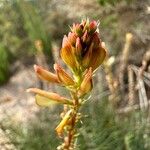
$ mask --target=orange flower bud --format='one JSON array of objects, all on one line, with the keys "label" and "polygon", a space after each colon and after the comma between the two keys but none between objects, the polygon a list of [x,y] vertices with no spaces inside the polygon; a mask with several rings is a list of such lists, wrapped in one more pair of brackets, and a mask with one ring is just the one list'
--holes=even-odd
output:
[{"label": "orange flower bud", "polygon": [[86,73],[82,82],[80,86],[79,95],[80,96],[82,96],[86,94],[91,91],[93,86],[92,81],[92,68],[89,68],[88,72]]},{"label": "orange flower bud", "polygon": [[61,49],[61,57],[66,64],[72,68],[75,69],[77,68],[76,60],[74,54],[73,50],[70,43],[68,43],[68,39],[67,41],[66,37],[64,37],[62,46],[64,47]]},{"label": "orange flower bud", "polygon": [[95,21],[91,21],[89,25],[90,32],[89,30],[90,33],[94,33],[96,31],[97,27],[97,22]]},{"label": "orange flower bud", "polygon": [[35,65],[34,64],[34,69],[38,77],[43,80],[54,83],[59,83],[57,75],[54,74],[46,70],[39,66]]},{"label": "orange flower bud", "polygon": [[73,46],[75,46],[76,41],[77,37],[75,34],[76,33],[73,33],[69,32],[68,37],[68,39]]},{"label": "orange flower bud", "polygon": [[99,45],[101,42],[99,35],[97,32],[95,32],[92,37],[92,41],[94,44],[94,48],[100,47],[99,46]]},{"label": "orange flower bud", "polygon": [[71,49],[71,44],[68,39],[66,35],[65,35],[63,39],[62,46],[62,48],[66,48]]},{"label": "orange flower bud", "polygon": [[78,37],[76,40],[76,52],[75,52],[77,56],[81,56],[82,47],[80,38]]},{"label": "orange flower bud", "polygon": [[56,93],[49,92],[35,88],[31,88],[27,89],[27,92],[32,92],[39,95],[47,98],[51,100],[51,101],[58,102],[58,103],[72,105],[73,104],[72,101],[65,98],[61,96]]},{"label": "orange flower bud", "polygon": [[104,60],[106,56],[106,52],[105,48],[104,48],[100,46],[99,47],[93,50],[92,56],[90,60],[89,67],[92,67],[93,71],[97,69]]},{"label": "orange flower bud", "polygon": [[63,131],[64,127],[68,124],[68,122],[72,115],[73,111],[74,110],[69,110],[65,115],[60,123],[56,128],[57,129],[55,129],[58,135],[61,136],[62,136]]},{"label": "orange flower bud", "polygon": [[62,69],[60,65],[56,64],[54,64],[54,68],[57,74],[59,81],[66,86],[74,85],[75,83],[71,77],[66,73],[64,69]]}]

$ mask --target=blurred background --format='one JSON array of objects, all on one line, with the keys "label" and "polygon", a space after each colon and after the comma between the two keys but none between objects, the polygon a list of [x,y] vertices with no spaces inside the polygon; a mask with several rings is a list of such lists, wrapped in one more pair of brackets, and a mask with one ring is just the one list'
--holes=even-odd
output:
[{"label": "blurred background", "polygon": [[100,20],[100,26],[99,28],[102,41],[104,41],[109,52],[108,58],[102,66],[97,70],[97,74],[94,78],[94,88],[92,92],[92,97],[81,110],[87,117],[83,119],[83,126],[79,129],[81,133],[78,140],[79,144],[79,150],[150,150],[150,111],[149,107],[150,101],[150,12],[150,0],[0,0],[0,150],[55,150],[60,141],[56,135],[54,130],[60,119],[59,115],[63,108],[57,105],[53,105],[48,108],[38,107],[35,103],[34,96],[25,92],[28,87],[37,87],[56,92],[66,94],[66,91],[62,88],[39,81],[34,72],[33,65],[38,64],[52,71],[54,62],[60,63],[65,67],[60,58],[59,53],[61,46],[63,35],[68,33],[70,27],[74,22],[78,22],[87,17],[91,20]]}]

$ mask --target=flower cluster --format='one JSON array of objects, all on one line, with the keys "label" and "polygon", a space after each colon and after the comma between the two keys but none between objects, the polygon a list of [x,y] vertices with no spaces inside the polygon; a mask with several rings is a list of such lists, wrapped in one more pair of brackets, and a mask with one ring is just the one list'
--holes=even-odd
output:
[{"label": "flower cluster", "polygon": [[75,126],[78,121],[80,117],[79,108],[83,103],[86,94],[87,94],[93,89],[92,78],[93,72],[97,69],[104,60],[106,56],[106,51],[101,41],[98,30],[98,23],[95,21],[84,20],[79,24],[74,24],[71,28],[71,32],[69,32],[68,36],[65,35],[63,39],[62,46],[60,53],[62,59],[70,69],[73,75],[68,74],[59,64],[54,64],[55,73],[50,72],[37,65],[34,66],[34,69],[38,77],[43,80],[63,86],[68,90],[71,94],[70,98],[67,98],[56,93],[44,91],[36,88],[32,88],[28,89],[28,92],[32,92],[36,94],[36,103],[41,106],[50,106],[51,102],[55,102],[60,104],[64,104],[64,110],[62,114],[62,120],[56,128],[58,135],[61,136],[64,134],[64,143],[57,149],[69,149],[74,148],[74,140],[76,132]]}]

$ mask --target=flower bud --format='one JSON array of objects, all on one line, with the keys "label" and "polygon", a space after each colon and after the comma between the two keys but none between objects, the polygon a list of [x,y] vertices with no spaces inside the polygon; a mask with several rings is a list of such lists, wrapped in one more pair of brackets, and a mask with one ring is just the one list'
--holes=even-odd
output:
[{"label": "flower bud", "polygon": [[90,60],[89,67],[93,67],[92,68],[93,71],[97,69],[104,60],[106,56],[106,52],[105,48],[104,48],[100,46],[99,47],[93,50],[92,56]]},{"label": "flower bud", "polygon": [[66,86],[74,85],[75,83],[71,77],[66,73],[64,69],[62,69],[60,65],[56,64],[54,64],[54,68],[57,74],[59,81]]},{"label": "flower bud", "polygon": [[35,65],[34,64],[34,69],[38,77],[43,80],[54,83],[59,83],[57,75],[54,74],[46,70],[39,66]]},{"label": "flower bud", "polygon": [[75,46],[76,41],[77,37],[75,34],[76,33],[69,32],[68,37],[68,39],[73,46]]},{"label": "flower bud", "polygon": [[68,42],[67,37],[64,37],[62,47],[60,54],[61,54],[61,57],[66,64],[72,68],[76,69],[77,66],[76,61],[74,54],[74,52],[72,50],[71,44]]},{"label": "flower bud", "polygon": [[71,44],[68,39],[66,35],[65,35],[63,39],[62,46],[62,48],[66,48],[70,49],[71,48]]},{"label": "flower bud", "polygon": [[77,56],[80,56],[81,55],[82,47],[80,38],[78,37],[76,40],[76,52],[75,52]]},{"label": "flower bud", "polygon": [[92,41],[94,44],[94,48],[100,47],[99,46],[101,42],[99,35],[97,32],[95,32],[92,37]]},{"label": "flower bud", "polygon": [[89,68],[88,72],[86,73],[82,82],[80,86],[80,88],[79,93],[78,93],[80,97],[86,94],[91,91],[93,86],[92,81],[92,68]]},{"label": "flower bud", "polygon": [[72,115],[73,111],[72,109],[68,111],[65,115],[60,123],[56,128],[57,129],[55,129],[58,135],[61,136],[62,136],[63,130],[64,128],[67,124]]},{"label": "flower bud", "polygon": [[49,99],[50,101],[59,102],[57,103],[72,105],[73,104],[72,101],[65,98],[56,93],[49,92],[35,88],[31,88],[27,89],[27,92],[32,92],[39,95]]},{"label": "flower bud", "polygon": [[76,34],[77,36],[81,37],[83,34],[83,25],[81,24],[76,24],[75,26],[74,24],[73,30]]},{"label": "flower bud", "polygon": [[96,31],[97,27],[97,22],[95,21],[91,21],[89,25],[89,29],[90,31],[88,32],[93,33]]}]

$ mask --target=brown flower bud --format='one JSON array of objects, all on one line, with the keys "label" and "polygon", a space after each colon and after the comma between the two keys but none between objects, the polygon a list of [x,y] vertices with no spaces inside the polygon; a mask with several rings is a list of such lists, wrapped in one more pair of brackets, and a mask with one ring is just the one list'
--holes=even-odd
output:
[{"label": "brown flower bud", "polygon": [[35,65],[34,64],[34,69],[38,77],[43,80],[54,83],[59,83],[57,75],[54,74],[46,70],[39,66]]},{"label": "brown flower bud", "polygon": [[77,37],[75,34],[76,33],[69,32],[68,37],[68,39],[73,46],[75,46],[76,41]]},{"label": "brown flower bud", "polygon": [[78,93],[80,97],[88,93],[92,90],[93,86],[92,81],[92,68],[89,68],[88,72],[86,73],[82,82],[80,86],[80,88],[79,93]]},{"label": "brown flower bud", "polygon": [[81,56],[82,47],[80,38],[78,37],[76,40],[76,50],[75,54],[78,56]]},{"label": "brown flower bud", "polygon": [[105,48],[104,48],[100,46],[99,47],[93,50],[92,56],[90,60],[89,67],[92,67],[93,71],[97,69],[104,60],[106,56],[106,52]]},{"label": "brown flower bud", "polygon": [[57,74],[59,81],[66,86],[74,85],[75,83],[71,77],[70,78],[70,74],[69,76],[64,69],[62,69],[60,65],[56,64],[54,64],[54,68]]},{"label": "brown flower bud", "polygon": [[77,68],[77,65],[73,50],[72,49],[71,45],[68,41],[67,37],[65,36],[63,40],[62,48],[60,54],[61,52],[61,57],[66,64],[72,68],[75,69]]},{"label": "brown flower bud", "polygon": [[95,32],[92,37],[92,41],[94,44],[94,48],[100,47],[99,46],[101,42],[99,35],[97,32]]},{"label": "brown flower bud", "polygon": [[67,36],[65,35],[63,39],[62,46],[62,48],[66,48],[71,49],[71,43],[69,41]]}]

